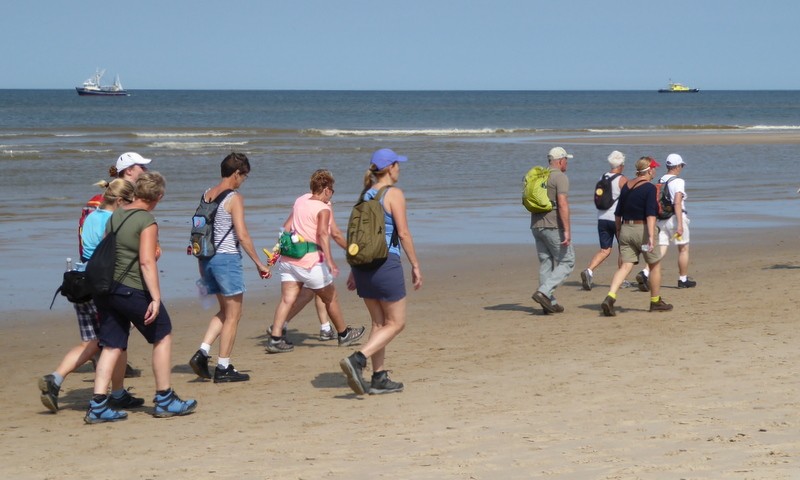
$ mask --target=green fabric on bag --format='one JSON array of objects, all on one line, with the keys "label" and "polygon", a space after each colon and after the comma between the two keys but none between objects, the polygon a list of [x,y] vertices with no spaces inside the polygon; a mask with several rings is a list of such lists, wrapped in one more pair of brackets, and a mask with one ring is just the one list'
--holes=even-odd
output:
[{"label": "green fabric on bag", "polygon": [[279,239],[280,249],[280,255],[297,259],[304,257],[308,253],[317,252],[318,248],[316,244],[312,242],[301,242],[293,243],[291,238],[292,234],[291,232],[282,232]]}]

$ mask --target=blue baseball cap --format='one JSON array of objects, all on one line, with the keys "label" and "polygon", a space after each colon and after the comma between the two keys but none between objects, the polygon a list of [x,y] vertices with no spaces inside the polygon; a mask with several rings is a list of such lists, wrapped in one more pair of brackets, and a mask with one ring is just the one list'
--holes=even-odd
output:
[{"label": "blue baseball cap", "polygon": [[377,170],[382,170],[396,162],[403,162],[407,161],[407,157],[399,155],[392,150],[387,148],[381,149],[374,152],[371,159],[371,164],[376,166]]}]

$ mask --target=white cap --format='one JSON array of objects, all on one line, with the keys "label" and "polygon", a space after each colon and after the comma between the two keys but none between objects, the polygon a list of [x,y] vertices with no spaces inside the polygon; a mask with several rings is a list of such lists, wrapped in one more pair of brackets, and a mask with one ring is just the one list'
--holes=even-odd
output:
[{"label": "white cap", "polygon": [[119,156],[116,163],[116,168],[118,172],[137,164],[141,165],[145,165],[149,164],[153,160],[144,158],[140,154],[133,152],[126,152]]},{"label": "white cap", "polygon": [[568,154],[564,148],[560,147],[554,147],[549,151],[548,156],[548,160],[554,160],[564,158],[569,158],[567,159],[573,158],[573,154]]},{"label": "white cap", "polygon": [[624,154],[616,150],[611,152],[607,159],[610,165],[614,168],[618,167],[624,164],[625,158]]},{"label": "white cap", "polygon": [[681,165],[685,165],[685,163],[680,155],[675,153],[674,153],[667,155],[666,161],[666,165],[668,168],[675,167]]}]

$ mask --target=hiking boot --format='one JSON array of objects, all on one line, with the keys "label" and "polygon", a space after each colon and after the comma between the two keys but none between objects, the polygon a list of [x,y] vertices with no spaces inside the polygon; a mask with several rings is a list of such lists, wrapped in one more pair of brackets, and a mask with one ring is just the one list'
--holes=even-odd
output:
[{"label": "hiking boot", "polygon": [[326,341],[335,339],[338,337],[338,333],[333,329],[331,329],[327,331],[320,330],[319,336],[319,340],[322,341]]},{"label": "hiking boot", "polygon": [[696,286],[697,282],[687,278],[687,280],[685,281],[678,280],[678,288],[692,288]]},{"label": "hiking boot", "polygon": [[356,394],[361,395],[367,393],[370,389],[370,385],[366,383],[362,376],[362,372],[366,365],[361,365],[358,361],[357,352],[339,361],[340,367],[347,377],[347,382],[350,387]]},{"label": "hiking boot", "polygon": [[114,410],[109,405],[109,399],[107,398],[101,402],[90,401],[89,407],[83,421],[88,424],[95,424],[99,423],[119,421],[127,419],[127,412]]},{"label": "hiking boot", "polygon": [[673,305],[664,302],[663,298],[659,298],[659,302],[650,302],[650,312],[657,312],[670,311],[673,309]]},{"label": "hiking boot", "polygon": [[586,269],[581,272],[581,276],[582,284],[583,289],[587,291],[591,291],[593,286],[593,275]]},{"label": "hiking boot", "polygon": [[293,351],[294,347],[293,345],[286,342],[285,337],[282,337],[278,340],[270,339],[266,346],[267,353],[287,353]]},{"label": "hiking boot", "polygon": [[135,397],[129,393],[129,390],[124,390],[123,394],[120,398],[116,398],[112,395],[108,397],[109,406],[115,409],[125,409],[136,408],[140,407],[144,405],[144,399]]},{"label": "hiking boot", "polygon": [[55,384],[54,377],[51,373],[40,378],[38,382],[38,386],[41,392],[40,399],[43,405],[53,413],[57,413],[58,409],[58,396],[61,388]]},{"label": "hiking boot", "polygon": [[346,329],[346,335],[343,337],[337,334],[338,340],[338,346],[348,346],[354,344],[364,335],[366,329],[367,328],[363,326],[356,328],[348,326]]},{"label": "hiking boot", "polygon": [[[566,310],[565,309],[561,304],[555,303],[551,303],[552,309],[553,309],[553,313],[562,313]],[[546,314],[549,313],[545,311]]]},{"label": "hiking boot", "polygon": [[124,378],[136,378],[141,377],[142,373],[142,370],[134,368],[130,364],[126,364],[126,368],[124,376]]},{"label": "hiking boot", "polygon": [[602,311],[605,316],[616,316],[616,313],[614,309],[615,298],[607,295],[601,305]]},{"label": "hiking boot", "polygon": [[389,379],[388,372],[384,370],[379,372],[373,372],[369,392],[370,395],[390,393],[398,392],[402,392],[404,387],[403,382],[395,382]]},{"label": "hiking boot", "polygon": [[154,398],[155,407],[153,416],[157,418],[163,418],[186,415],[192,413],[196,408],[197,404],[196,400],[189,399],[185,401],[179,398],[171,387],[164,396],[156,394]]},{"label": "hiking boot", "polygon": [[542,306],[545,314],[550,313],[557,313],[553,306],[549,297],[540,291],[536,291],[531,298]]},{"label": "hiking boot", "polygon": [[649,280],[648,275],[645,274],[644,271],[640,271],[635,278],[638,284],[639,291],[646,292],[650,291],[649,284]]},{"label": "hiking boot", "polygon": [[210,373],[208,364],[209,358],[203,351],[199,349],[190,359],[189,364],[192,369],[197,376],[203,378],[207,379],[211,379],[212,377]]},{"label": "hiking boot", "polygon": [[248,374],[240,373],[234,368],[232,364],[229,364],[227,369],[221,369],[218,365],[215,369],[214,376],[214,383],[226,383],[247,381],[251,378]]}]

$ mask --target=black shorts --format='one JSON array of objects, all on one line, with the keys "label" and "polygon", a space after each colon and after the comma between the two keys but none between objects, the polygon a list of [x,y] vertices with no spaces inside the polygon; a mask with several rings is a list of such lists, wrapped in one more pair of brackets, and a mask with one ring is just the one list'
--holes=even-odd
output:
[{"label": "black shorts", "polygon": [[366,270],[355,268],[352,269],[353,275],[356,285],[357,294],[362,298],[386,301],[397,301],[403,299],[406,295],[404,276],[400,256],[390,253],[387,259],[379,268],[372,270]]},{"label": "black shorts", "polygon": [[144,325],[144,317],[151,300],[150,293],[122,285],[118,285],[111,294],[95,299],[100,317],[100,326],[98,334],[100,346],[127,350],[131,324],[135,327],[151,345],[171,334],[171,320],[162,302],[158,317],[148,325]]}]

